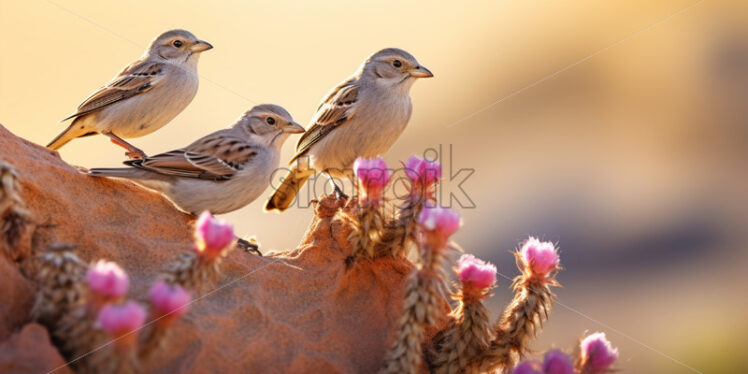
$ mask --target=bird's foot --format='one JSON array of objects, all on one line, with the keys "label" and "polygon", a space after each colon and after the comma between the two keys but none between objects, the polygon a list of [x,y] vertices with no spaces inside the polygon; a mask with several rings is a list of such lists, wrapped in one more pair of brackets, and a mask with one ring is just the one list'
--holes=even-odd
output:
[{"label": "bird's foot", "polygon": [[137,149],[130,150],[125,153],[126,157],[127,157],[131,160],[141,160],[146,158],[147,156],[142,150],[135,148]]},{"label": "bird's foot", "polygon": [[349,196],[343,192],[343,190],[336,184],[334,184],[334,192],[336,199],[341,200],[339,199],[343,199],[345,200],[349,199]]},{"label": "bird's foot", "polygon": [[102,134],[110,138],[111,142],[124,148],[128,151],[124,154],[131,160],[144,159],[147,157],[143,151],[127,142],[115,134],[111,132],[102,132]]},{"label": "bird's foot", "polygon": [[241,249],[249,253],[254,253],[262,257],[262,253],[259,250],[259,245],[255,240],[251,239],[249,241],[244,239],[238,238],[237,242],[237,246]]}]

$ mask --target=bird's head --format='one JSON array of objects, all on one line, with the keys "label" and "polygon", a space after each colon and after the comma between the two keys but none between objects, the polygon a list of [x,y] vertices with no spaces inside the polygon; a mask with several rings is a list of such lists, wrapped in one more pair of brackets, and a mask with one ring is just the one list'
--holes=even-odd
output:
[{"label": "bird's head", "polygon": [[176,63],[196,63],[199,54],[214,47],[210,43],[200,40],[190,32],[185,30],[177,29],[164,32],[152,41],[147,53],[151,57],[156,57]]},{"label": "bird's head", "polygon": [[387,48],[375,53],[368,58],[364,63],[362,67],[363,71],[362,74],[365,78],[370,79],[380,85],[389,86],[398,86],[402,85],[409,88],[416,79],[434,77],[430,70],[419,64],[415,57],[403,50],[395,48]]},{"label": "bird's head", "polygon": [[246,132],[247,136],[261,144],[272,145],[280,147],[291,134],[302,133],[306,130],[293,120],[292,116],[281,106],[270,104],[259,104],[243,114],[234,126],[240,126],[240,129]]}]

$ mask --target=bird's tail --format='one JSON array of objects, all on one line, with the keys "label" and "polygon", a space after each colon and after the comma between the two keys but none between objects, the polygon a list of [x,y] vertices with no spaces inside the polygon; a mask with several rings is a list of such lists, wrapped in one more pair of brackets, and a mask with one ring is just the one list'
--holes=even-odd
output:
[{"label": "bird's tail", "polygon": [[310,170],[302,170],[298,168],[298,164],[293,166],[293,167],[285,177],[280,185],[275,191],[266,204],[264,210],[267,211],[277,210],[281,212],[285,211],[294,201],[300,189],[308,179],[314,172]]},{"label": "bird's tail", "polygon": [[79,137],[89,135],[89,132],[85,132],[81,130],[79,125],[74,122],[54,138],[46,147],[51,148],[49,149],[57,150],[72,140]]},{"label": "bird's tail", "polygon": [[147,177],[148,173],[145,171],[133,168],[93,168],[88,171],[88,174],[92,176],[105,177],[109,177],[130,178]]}]

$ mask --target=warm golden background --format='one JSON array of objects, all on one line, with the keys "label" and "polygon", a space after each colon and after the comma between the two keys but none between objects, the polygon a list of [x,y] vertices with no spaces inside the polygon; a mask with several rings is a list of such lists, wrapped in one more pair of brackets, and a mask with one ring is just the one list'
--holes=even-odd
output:
[{"label": "warm golden background", "polygon": [[[325,1],[225,2],[165,1],[0,1],[0,122],[18,135],[44,145],[66,125],[56,123],[142,51],[154,36],[170,28],[185,28],[216,46],[200,60],[201,87],[192,104],[165,129],[132,142],[150,153],[174,149],[228,124],[256,102],[283,104],[300,123],[307,123],[323,93],[355,70],[365,56],[383,47],[396,46],[412,52],[437,77],[417,82],[412,91],[414,113],[408,129],[386,158],[391,164],[430,147],[453,145],[453,167],[476,169],[464,186],[477,207],[463,210],[466,225],[455,238],[468,251],[496,262],[501,273],[512,277],[516,272],[509,251],[529,234],[559,242],[566,271],[560,273],[559,305],[533,348],[570,347],[585,329],[605,331],[622,352],[618,366],[628,373],[746,373],[744,345],[747,334],[748,274],[748,174],[748,6],[743,2],[704,1],[675,16],[667,17],[696,3],[692,0],[630,1],[518,1],[431,3]],[[265,248],[293,248],[310,218],[310,212],[298,208],[282,215],[262,213],[260,201],[227,216],[243,234],[256,234]],[[73,141],[60,151],[63,158],[73,164],[94,167],[119,165],[124,153],[100,136]],[[507,279],[502,279],[491,306],[494,313],[510,298]],[[601,53],[505,100],[499,100],[602,49]],[[495,105],[451,127],[452,123],[496,101]],[[284,159],[292,155],[294,138],[284,148]]]}]

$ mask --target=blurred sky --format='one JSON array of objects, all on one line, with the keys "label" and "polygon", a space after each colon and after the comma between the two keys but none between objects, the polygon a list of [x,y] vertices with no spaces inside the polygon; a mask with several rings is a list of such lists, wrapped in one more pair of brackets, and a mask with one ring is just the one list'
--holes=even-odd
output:
[{"label": "blurred sky", "polygon": [[[530,234],[559,243],[565,271],[560,274],[559,304],[533,348],[571,347],[584,330],[605,331],[622,352],[619,367],[626,372],[721,373],[748,371],[738,349],[748,332],[747,304],[748,177],[746,173],[748,126],[748,7],[744,1],[562,1],[420,2],[280,1],[263,3],[243,1],[0,1],[0,28],[4,53],[0,63],[0,123],[22,137],[44,145],[67,125],[56,123],[128,63],[139,56],[152,38],[170,28],[185,28],[216,46],[199,60],[200,88],[192,104],[163,130],[131,142],[149,153],[171,150],[228,125],[253,104],[267,102],[283,105],[303,125],[309,120],[323,94],[354,71],[368,54],[389,46],[405,48],[436,74],[435,78],[416,82],[412,91],[414,114],[406,131],[386,158],[392,165],[414,153],[441,146],[443,163],[476,170],[463,186],[476,207],[463,210],[465,225],[455,238],[468,251],[496,262],[501,273],[512,278],[517,272],[509,251]],[[264,248],[295,247],[312,215],[309,211],[295,208],[281,215],[263,213],[261,200],[227,216],[244,235],[257,235]],[[100,135],[73,141],[60,150],[65,161],[88,167],[117,166],[124,153]],[[509,299],[508,280],[502,279],[491,304],[494,316]],[[292,138],[283,148],[283,160],[291,158],[296,139]]]}]

